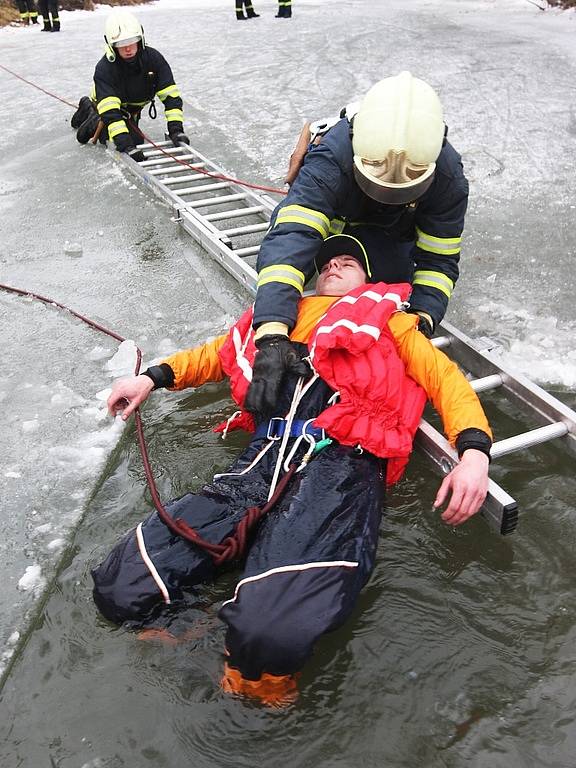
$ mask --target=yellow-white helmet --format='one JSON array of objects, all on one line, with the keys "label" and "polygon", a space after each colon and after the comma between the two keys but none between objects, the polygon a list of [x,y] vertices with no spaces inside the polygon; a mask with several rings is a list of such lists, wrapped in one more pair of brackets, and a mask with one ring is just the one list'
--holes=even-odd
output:
[{"label": "yellow-white helmet", "polygon": [[386,78],[374,85],[366,94],[354,119],[352,141],[354,156],[354,172],[356,181],[365,194],[384,204],[399,205],[414,201],[426,191],[433,180],[437,159],[442,147],[445,131],[442,106],[436,93],[430,85],[406,72],[402,72],[397,76]]},{"label": "yellow-white helmet", "polygon": [[143,47],[145,45],[143,28],[134,15],[129,11],[122,9],[115,9],[109,15],[106,20],[104,37],[106,44],[106,55],[109,61],[114,61],[116,58],[115,48],[128,45],[140,41]]}]

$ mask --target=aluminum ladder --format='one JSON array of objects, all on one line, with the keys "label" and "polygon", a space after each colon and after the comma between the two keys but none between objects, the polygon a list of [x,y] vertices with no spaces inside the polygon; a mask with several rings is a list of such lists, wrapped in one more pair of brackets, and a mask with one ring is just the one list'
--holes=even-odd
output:
[{"label": "aluminum ladder", "polygon": [[[175,211],[174,219],[211,254],[216,261],[252,294],[256,293],[257,275],[255,266],[260,244],[269,225],[270,216],[277,203],[267,195],[258,193],[233,181],[213,177],[227,176],[226,172],[188,145],[182,144],[176,149],[169,140],[152,145],[148,143],[139,145],[147,158],[138,164],[125,154],[114,153],[115,157]],[[474,390],[479,394],[496,389],[526,412],[526,420],[535,426],[517,435],[495,442],[490,454],[494,460],[513,452],[554,440],[576,455],[576,413],[537,385],[498,362],[491,351],[494,345],[487,339],[473,340],[444,320],[440,326],[433,344],[445,351],[466,373]],[[504,536],[516,530],[518,519],[518,504],[506,491],[490,478],[487,498],[482,508],[482,516]],[[442,434],[427,421],[422,419],[416,438],[416,444],[442,473],[447,473],[458,461],[457,454]]]}]

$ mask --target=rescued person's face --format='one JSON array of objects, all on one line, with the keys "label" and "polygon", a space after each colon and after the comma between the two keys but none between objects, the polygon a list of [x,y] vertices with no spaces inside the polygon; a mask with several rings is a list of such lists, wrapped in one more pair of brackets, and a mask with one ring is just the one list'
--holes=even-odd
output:
[{"label": "rescued person's face", "polygon": [[346,255],[340,255],[331,259],[322,268],[316,283],[316,294],[323,296],[343,296],[351,290],[365,283],[366,281],[366,275],[360,264],[354,257]]}]

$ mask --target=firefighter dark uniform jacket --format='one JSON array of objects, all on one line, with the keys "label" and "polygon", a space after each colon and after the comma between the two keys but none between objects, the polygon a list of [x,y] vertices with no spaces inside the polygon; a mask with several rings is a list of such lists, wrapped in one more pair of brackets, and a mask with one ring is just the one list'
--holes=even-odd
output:
[{"label": "firefighter dark uniform jacket", "polygon": [[[385,448],[385,429],[379,429],[378,439],[368,435],[375,427],[357,425],[357,431],[346,434],[349,417],[344,418],[344,410],[348,412],[350,399],[357,408],[359,399],[374,412],[376,404],[380,404],[384,422],[389,414],[401,412],[404,406],[401,401],[406,398],[417,417],[415,426],[407,411],[403,414],[409,428],[396,455],[405,457],[411,448],[411,440],[422,411],[422,400],[403,379],[408,377],[420,387],[441,416],[447,438],[460,454],[471,445],[467,440],[477,432],[482,432],[491,439],[491,431],[480,402],[456,364],[416,331],[417,317],[400,311],[393,311],[389,303],[384,305],[375,290],[380,289],[380,294],[397,293],[399,303],[403,301],[409,287],[378,285],[372,286],[364,285],[346,295],[354,300],[361,295],[362,301],[354,304],[335,297],[308,297],[301,299],[296,324],[289,337],[295,342],[308,343],[313,335],[316,343],[312,350],[312,359],[322,377],[328,378],[328,384],[342,390],[349,389],[340,405],[328,410],[317,420],[318,424],[333,431],[335,436],[350,446],[369,438],[372,452],[388,457],[395,453]],[[200,347],[176,353],[164,361],[174,374],[172,389],[179,390],[229,378],[234,399],[241,407],[251,379],[251,369],[255,351],[251,326],[254,312],[250,308],[228,333]],[[373,311],[387,341],[376,356],[354,375],[350,358],[360,356],[356,344],[364,345],[363,355],[369,359],[367,345],[374,339],[372,327],[366,327],[351,340],[343,340],[337,335],[350,328],[350,317],[365,319]],[[326,321],[323,317],[335,301],[341,322],[338,333],[319,333],[319,320],[326,328]],[[253,426],[242,417],[240,421],[232,422],[229,428]],[[386,378],[384,368],[389,364],[394,368],[392,376]],[[348,344],[349,354],[344,360],[342,344]],[[393,337],[395,350],[387,343]],[[399,309],[394,298],[394,310]],[[386,388],[381,382],[387,378]]]},{"label": "firefighter dark uniform jacket", "polygon": [[113,140],[118,150],[123,151],[134,145],[135,140],[130,134],[126,119],[127,112],[137,122],[142,108],[157,98],[163,103],[168,127],[168,134],[183,132],[183,123],[182,100],[169,65],[160,52],[148,46],[143,48],[139,42],[139,52],[133,61],[124,61],[119,55],[112,63],[104,55],[95,68],[92,98],[108,132],[108,137]]},{"label": "firefighter dark uniform jacket", "polygon": [[[383,205],[365,195],[354,181],[351,123],[344,117],[322,137],[322,141],[307,152],[302,166],[289,192],[273,213],[270,229],[261,246],[257,265],[259,277],[254,319],[256,326],[269,321],[285,322],[291,329],[296,318],[297,304],[306,282],[314,272],[314,258],[323,239],[350,227],[361,226],[382,234],[389,242],[402,243],[408,248],[414,267],[413,276],[396,277],[394,281],[405,279],[414,283],[410,301],[411,309],[428,313],[436,324],[442,319],[459,273],[458,266],[460,247],[468,196],[468,184],[464,175],[460,157],[449,143],[445,142],[437,161],[434,180],[427,192],[416,202],[403,206]],[[386,278],[379,276],[378,257],[371,247],[371,268],[374,282]]]}]

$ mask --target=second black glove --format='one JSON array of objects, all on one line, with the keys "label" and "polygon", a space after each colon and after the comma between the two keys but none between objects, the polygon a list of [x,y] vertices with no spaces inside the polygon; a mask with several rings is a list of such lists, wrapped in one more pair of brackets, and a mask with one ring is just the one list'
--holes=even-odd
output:
[{"label": "second black glove", "polygon": [[179,147],[181,143],[190,144],[190,140],[186,134],[182,132],[177,132],[169,134],[172,142],[175,147]]},{"label": "second black glove", "polygon": [[144,152],[136,147],[132,147],[131,149],[126,150],[127,154],[134,160],[139,163],[145,160],[146,156]]},{"label": "second black glove", "polygon": [[281,387],[284,376],[288,373],[304,376],[310,373],[310,369],[298,354],[287,336],[280,334],[265,335],[255,343],[258,351],[255,357],[252,375],[252,380],[245,399],[244,407],[258,418],[265,418],[270,416],[277,406]]}]

